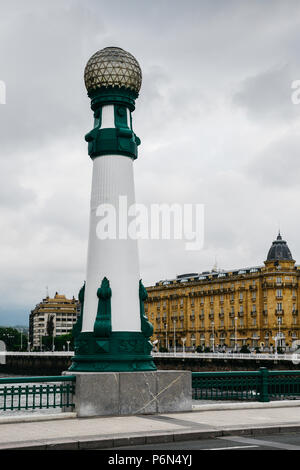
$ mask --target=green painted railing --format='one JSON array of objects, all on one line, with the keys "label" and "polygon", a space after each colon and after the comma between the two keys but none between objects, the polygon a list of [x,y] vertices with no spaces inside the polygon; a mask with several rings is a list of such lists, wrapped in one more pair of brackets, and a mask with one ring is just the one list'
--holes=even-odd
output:
[{"label": "green painted railing", "polygon": [[48,409],[53,408],[60,408],[64,411],[71,411],[74,407],[73,398],[75,391],[75,384],[76,376],[68,376],[27,377],[5,378],[0,378],[0,411]]},{"label": "green painted railing", "polygon": [[267,402],[271,400],[292,399],[299,399],[300,395],[300,371],[271,371],[265,368],[261,368],[257,371],[211,372],[192,372],[192,383],[193,399],[200,400],[231,400],[258,401]]}]

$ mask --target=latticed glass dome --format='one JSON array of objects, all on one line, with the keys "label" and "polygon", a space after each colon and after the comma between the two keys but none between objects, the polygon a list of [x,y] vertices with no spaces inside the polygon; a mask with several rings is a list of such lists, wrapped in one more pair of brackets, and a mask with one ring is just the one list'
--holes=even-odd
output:
[{"label": "latticed glass dome", "polygon": [[85,85],[89,93],[103,87],[123,87],[132,90],[138,94],[141,86],[142,78],[142,73],[138,62],[131,54],[118,47],[107,47],[95,53],[89,60],[85,68],[84,75]]}]

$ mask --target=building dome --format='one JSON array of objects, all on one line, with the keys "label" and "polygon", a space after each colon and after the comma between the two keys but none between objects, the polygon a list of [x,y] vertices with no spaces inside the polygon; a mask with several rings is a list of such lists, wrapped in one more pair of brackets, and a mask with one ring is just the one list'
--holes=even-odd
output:
[{"label": "building dome", "polygon": [[84,80],[88,93],[93,92],[102,87],[106,88],[111,87],[116,87],[130,89],[138,95],[141,87],[142,77],[142,73],[139,64],[133,55],[118,47],[108,47],[96,52],[88,61],[84,73]]},{"label": "building dome", "polygon": [[267,261],[294,261],[292,257],[291,251],[287,245],[287,242],[282,239],[280,232],[278,233],[277,239],[273,242],[271,247],[268,252]]}]

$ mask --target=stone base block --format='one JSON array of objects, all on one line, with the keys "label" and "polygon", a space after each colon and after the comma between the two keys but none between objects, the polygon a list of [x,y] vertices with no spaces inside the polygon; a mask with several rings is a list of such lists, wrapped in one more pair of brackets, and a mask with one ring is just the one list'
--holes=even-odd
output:
[{"label": "stone base block", "polygon": [[177,371],[160,370],[151,372],[103,372],[95,373],[75,372],[65,371],[63,375],[76,375],[75,396],[75,407],[78,417],[148,414],[163,413],[192,410],[192,384],[190,371]]}]

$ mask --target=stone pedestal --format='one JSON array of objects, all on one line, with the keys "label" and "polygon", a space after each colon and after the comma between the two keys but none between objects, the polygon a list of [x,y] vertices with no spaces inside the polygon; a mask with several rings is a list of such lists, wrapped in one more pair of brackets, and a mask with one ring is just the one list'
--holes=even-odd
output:
[{"label": "stone pedestal", "polygon": [[112,415],[129,415],[163,413],[182,411],[191,411],[192,407],[192,396],[191,371],[177,371],[160,370],[151,372],[105,372],[93,373],[77,372],[73,373],[69,371],[63,372],[63,375],[76,375],[75,398],[75,407],[78,417],[84,417]]}]

